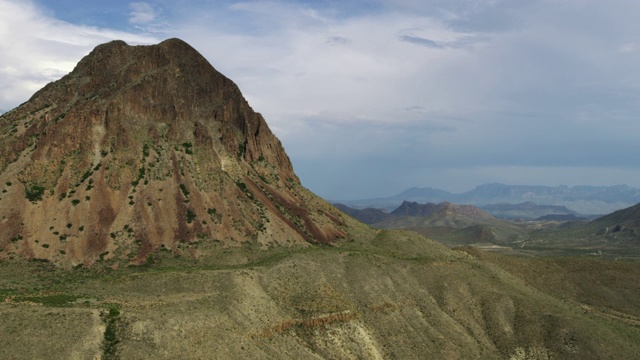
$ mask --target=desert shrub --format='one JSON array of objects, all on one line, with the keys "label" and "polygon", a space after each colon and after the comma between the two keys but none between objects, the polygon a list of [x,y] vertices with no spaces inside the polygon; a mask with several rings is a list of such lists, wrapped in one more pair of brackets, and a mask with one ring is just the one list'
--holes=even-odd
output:
[{"label": "desert shrub", "polygon": [[149,146],[148,144],[144,144],[143,147],[143,155],[145,158],[149,156],[150,155]]},{"label": "desert shrub", "polygon": [[188,224],[192,223],[196,219],[196,215],[191,209],[187,209],[186,217],[187,221]]},{"label": "desert shrub", "polygon": [[242,158],[246,152],[246,143],[240,143],[238,146],[238,152],[237,156],[238,158]]},{"label": "desert shrub", "polygon": [[185,151],[185,153],[191,155],[193,154],[193,151],[192,146],[193,146],[190,142],[186,142],[181,145],[184,147]]},{"label": "desert shrub", "polygon": [[189,197],[190,193],[185,184],[181,183],[180,185],[179,183],[179,187],[185,197]]},{"label": "desert shrub", "polygon": [[25,188],[25,196],[30,202],[34,202],[41,201],[45,190],[46,189],[42,186],[37,185],[33,185]]},{"label": "desert shrub", "polygon": [[115,305],[110,307],[108,311],[103,316],[103,320],[106,324],[105,330],[103,336],[103,359],[116,359],[117,346],[119,342],[117,334],[117,323],[120,316],[120,311]]},{"label": "desert shrub", "polygon": [[87,170],[83,175],[80,180],[80,183],[82,183],[91,176],[92,176],[93,172],[92,170]]}]

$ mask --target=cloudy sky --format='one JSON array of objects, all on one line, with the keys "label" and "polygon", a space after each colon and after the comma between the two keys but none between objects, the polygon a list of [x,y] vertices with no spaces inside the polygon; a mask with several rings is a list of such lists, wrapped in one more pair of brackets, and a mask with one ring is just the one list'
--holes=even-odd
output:
[{"label": "cloudy sky", "polygon": [[240,1],[228,0],[169,1],[0,0],[0,112],[9,110],[27,100],[37,89],[71,71],[76,63],[96,45],[119,38],[132,45],[154,43],[176,36],[193,45],[221,72],[236,82],[254,109],[261,112],[284,145],[304,185],[325,198],[343,200],[394,195],[409,187],[434,187],[460,193],[487,182],[539,185],[640,185],[640,1],[395,0]]}]

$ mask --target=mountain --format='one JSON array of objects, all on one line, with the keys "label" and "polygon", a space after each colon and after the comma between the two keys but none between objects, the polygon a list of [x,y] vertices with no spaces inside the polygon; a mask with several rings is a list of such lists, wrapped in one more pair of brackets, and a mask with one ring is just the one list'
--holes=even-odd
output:
[{"label": "mountain", "polygon": [[548,214],[550,215],[545,215],[538,218],[535,220],[542,221],[585,221],[588,219],[583,217],[579,217],[573,214]]},{"label": "mountain", "polygon": [[539,205],[529,201],[524,203],[514,204],[507,204],[503,203],[499,204],[490,204],[481,206],[481,208],[496,217],[511,219],[534,219],[551,215],[571,215],[575,216],[577,213],[569,209],[565,206],[555,205]]},{"label": "mountain", "polygon": [[416,202],[404,201],[398,208],[389,213],[376,209],[369,208],[360,210],[354,209],[342,204],[334,204],[338,209],[359,220],[376,228],[385,229],[400,229],[414,231],[433,239],[449,247],[464,245],[485,246],[508,245],[526,238],[529,231],[525,226],[497,219],[473,205],[459,205],[446,202],[420,204]]},{"label": "mountain", "polygon": [[[357,208],[371,207],[391,210],[396,208],[404,201],[408,201],[424,203],[431,202],[449,202],[461,204],[469,204],[482,207],[492,204],[509,204],[534,203],[543,206],[549,205],[564,206],[576,214],[606,214],[632,205],[640,202],[640,189],[630,187],[626,185],[606,186],[546,186],[508,185],[497,183],[480,185],[469,191],[461,193],[453,193],[431,188],[411,188],[390,197],[347,201],[343,200],[339,202]],[[538,214],[530,218],[534,218],[548,214]],[[499,213],[491,214],[498,217]]]},{"label": "mountain", "polygon": [[392,212],[393,217],[371,224],[376,228],[412,230],[436,240],[450,247],[465,245],[483,246],[490,245],[506,245],[525,239],[529,231],[522,225],[498,219],[472,205],[458,205],[445,202],[437,204],[430,203],[420,204],[413,202],[405,201],[400,207]]},{"label": "mountain", "polygon": [[590,225],[602,228],[608,228],[612,231],[627,231],[638,234],[640,236],[640,215],[640,203],[631,207],[617,211],[594,220]]},{"label": "mountain", "polygon": [[333,204],[336,208],[350,216],[366,224],[372,224],[389,218],[395,216],[379,209],[370,208],[362,209],[355,209],[347,206],[343,204]]},{"label": "mountain", "polygon": [[366,224],[374,224],[384,222],[394,222],[401,218],[414,217],[427,217],[433,214],[438,214],[443,216],[456,215],[473,218],[491,218],[491,216],[483,211],[471,205],[460,205],[444,202],[437,204],[432,203],[420,204],[416,202],[404,201],[398,208],[389,213],[379,209],[370,208],[362,209],[355,209],[343,204],[332,204],[337,208],[345,213]]},{"label": "mountain", "polygon": [[331,243],[350,238],[350,231],[360,226],[301,186],[285,151],[260,114],[253,111],[235,84],[217,71],[195,49],[177,38],[149,46],[130,46],[122,41],[114,41],[97,47],[79,62],[71,73],[39,90],[24,104],[0,116],[0,218],[0,258],[7,259],[15,255],[50,261],[66,267],[82,264],[89,266],[99,261],[113,267],[145,263],[151,254],[161,251],[198,258],[215,249],[248,245],[264,247],[281,244]]},{"label": "mountain", "polygon": [[589,222],[567,222],[563,227],[542,229],[531,233],[529,239],[521,245],[521,250],[539,252],[544,251],[548,254],[596,255],[611,258],[640,259],[640,210],[640,203],[598,218]]},{"label": "mountain", "polygon": [[432,203],[420,204],[416,202],[408,201],[405,200],[399,207],[390,213],[396,216],[427,216],[439,210],[438,204]]},{"label": "mountain", "polygon": [[453,214],[462,215],[473,218],[489,218],[492,216],[471,205],[461,205],[444,202],[437,204],[432,203],[420,204],[416,202],[404,201],[397,209],[392,212],[393,215],[400,216],[428,216],[434,214]]}]

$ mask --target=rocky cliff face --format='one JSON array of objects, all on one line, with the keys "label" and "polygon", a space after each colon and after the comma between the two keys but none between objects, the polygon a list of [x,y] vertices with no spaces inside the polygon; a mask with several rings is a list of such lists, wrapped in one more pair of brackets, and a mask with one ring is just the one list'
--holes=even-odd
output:
[{"label": "rocky cliff face", "polygon": [[234,83],[215,70],[198,52],[181,40],[171,39],[154,46],[130,46],[119,40],[96,47],[70,74],[38,91],[29,101],[0,117],[0,258],[19,256],[52,261],[62,266],[91,265],[98,261],[118,265],[143,263],[152,252],[163,250],[186,256],[201,256],[207,248],[257,244],[263,247],[278,244],[330,243],[349,237],[350,227],[358,225],[302,187],[283,148],[260,114],[253,111]]}]

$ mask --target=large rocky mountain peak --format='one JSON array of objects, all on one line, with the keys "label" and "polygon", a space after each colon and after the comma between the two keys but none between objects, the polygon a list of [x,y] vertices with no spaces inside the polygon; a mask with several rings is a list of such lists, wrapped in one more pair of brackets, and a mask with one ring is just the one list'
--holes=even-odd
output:
[{"label": "large rocky mountain peak", "polygon": [[178,39],[171,39],[152,46],[130,46],[122,41],[114,41],[97,47],[77,64],[71,73],[41,89],[27,102],[1,116],[0,121],[0,258],[19,256],[49,260],[62,266],[91,265],[100,260],[115,266],[144,263],[151,252],[168,250],[178,255],[199,257],[209,248],[255,244],[263,247],[288,244],[331,243],[349,236],[350,220],[301,186],[285,151],[260,114],[253,111],[235,84],[216,70],[191,46]]}]

